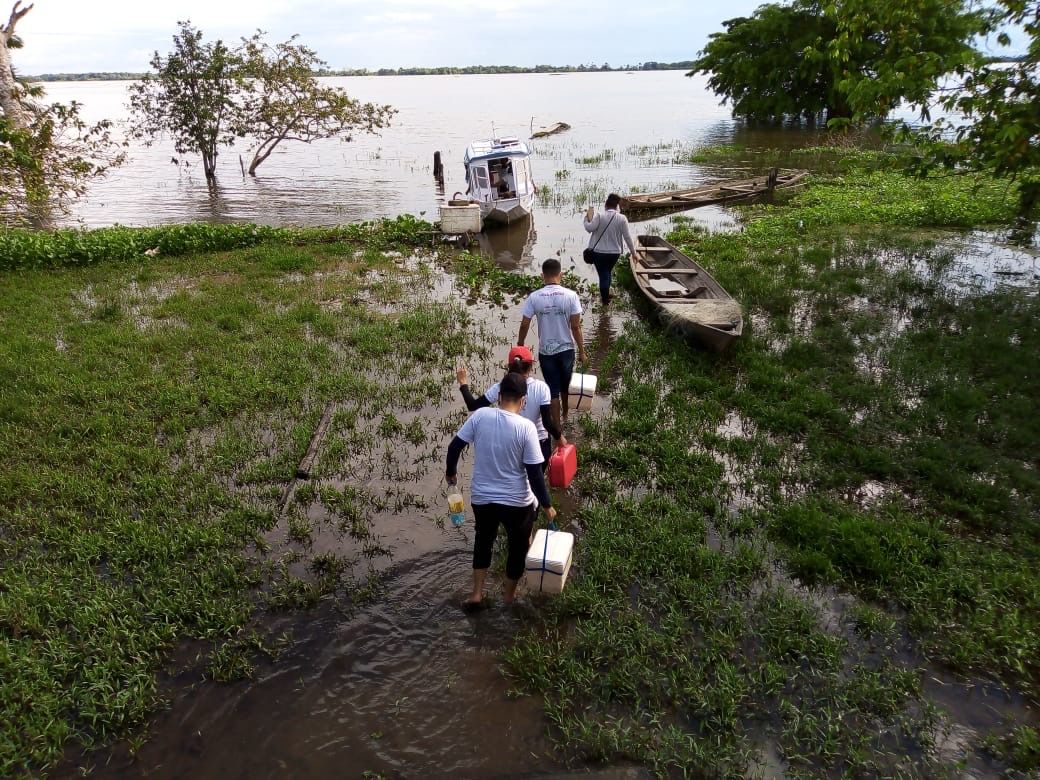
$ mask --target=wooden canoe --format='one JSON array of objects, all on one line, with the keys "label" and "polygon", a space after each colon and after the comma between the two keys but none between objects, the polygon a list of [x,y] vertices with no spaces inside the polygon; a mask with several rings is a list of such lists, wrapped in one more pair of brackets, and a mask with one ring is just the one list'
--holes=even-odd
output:
[{"label": "wooden canoe", "polygon": [[635,283],[667,325],[688,335],[716,352],[723,352],[742,335],[743,317],[740,305],[704,268],[663,239],[653,235],[640,235],[638,239],[641,258],[630,257],[630,265]]},{"label": "wooden canoe", "polygon": [[769,174],[741,180],[726,181],[694,188],[654,193],[632,194],[621,198],[621,205],[624,210],[630,212],[644,212],[660,210],[685,210],[704,206],[730,203],[758,196],[775,190],[793,187],[802,183],[808,172],[804,170],[775,170]]}]

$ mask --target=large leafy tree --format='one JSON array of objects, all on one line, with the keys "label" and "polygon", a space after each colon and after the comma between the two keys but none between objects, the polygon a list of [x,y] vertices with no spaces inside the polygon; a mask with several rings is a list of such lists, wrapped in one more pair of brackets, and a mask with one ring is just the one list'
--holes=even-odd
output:
[{"label": "large leafy tree", "polygon": [[78,103],[41,105],[42,89],[25,84],[16,76],[11,60],[11,51],[20,48],[22,43],[16,32],[16,25],[33,8],[16,1],[6,24],[0,27],[0,222],[8,224],[27,224],[37,227],[50,227],[57,212],[66,212],[72,200],[84,193],[91,180],[106,174],[109,169],[124,160],[123,147],[112,138],[108,120],[92,125],[81,119]]},{"label": "large leafy tree", "polygon": [[724,22],[727,31],[713,35],[690,73],[711,73],[709,85],[733,104],[734,115],[761,121],[824,116],[832,126],[859,119],[882,118],[902,100],[923,104],[941,75],[961,71],[975,60],[970,38],[984,27],[982,15],[970,11],[967,0],[795,0],[789,5],[770,4],[759,7],[752,16]]},{"label": "large leafy tree", "polygon": [[296,42],[296,36],[284,42],[272,45],[266,42],[262,32],[243,41],[241,50],[244,72],[248,78],[244,83],[239,131],[254,140],[253,155],[248,171],[252,175],[282,141],[312,142],[317,140],[338,137],[350,142],[353,132],[374,132],[388,125],[395,110],[390,106],[359,102],[341,89],[321,84],[314,74],[327,68],[327,63],[320,59],[313,50]]},{"label": "large leafy tree", "polygon": [[837,34],[827,43],[827,52],[838,73],[837,87],[846,97],[854,119],[883,118],[900,103],[917,108],[926,117],[940,79],[963,75],[979,62],[979,54],[972,45],[973,38],[989,29],[991,18],[970,0],[824,0],[822,12],[834,21]]},{"label": "large leafy tree", "polygon": [[186,21],[178,22],[181,31],[173,36],[174,49],[165,57],[155,52],[150,64],[153,71],[129,88],[133,135],[150,143],[163,134],[172,139],[179,154],[200,154],[207,180],[215,179],[219,146],[233,144],[241,121],[236,97],[242,86],[242,58],[221,41],[204,42],[202,32]]},{"label": "large leafy tree", "polygon": [[1040,1],[1001,0],[990,8],[989,21],[1000,46],[1009,47],[1012,42],[1009,31],[1027,42],[1026,54],[1010,62],[977,61],[967,72],[962,82],[942,97],[940,103],[952,115],[939,119],[927,130],[905,127],[902,135],[917,141],[924,152],[917,167],[924,172],[942,166],[955,171],[986,171],[1018,182],[1019,213],[1027,219],[1040,211]]},{"label": "large leafy tree", "polygon": [[709,74],[709,88],[731,103],[734,116],[754,121],[776,121],[787,118],[813,119],[820,115],[831,117],[849,115],[844,99],[835,87],[835,74],[826,57],[821,55],[825,42],[833,38],[836,30],[833,22],[823,14],[818,3],[810,0],[798,0],[790,5],[768,4],[760,6],[751,16],[731,19],[722,23],[726,31],[713,34],[688,75]]}]

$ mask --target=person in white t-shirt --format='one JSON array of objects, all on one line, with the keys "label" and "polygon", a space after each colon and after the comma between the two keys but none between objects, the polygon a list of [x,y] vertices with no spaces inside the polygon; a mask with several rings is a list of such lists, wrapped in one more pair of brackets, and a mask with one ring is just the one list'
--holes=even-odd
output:
[{"label": "person in white t-shirt", "polygon": [[581,323],[582,306],[577,293],[561,285],[562,269],[559,259],[551,258],[542,264],[543,287],[530,294],[522,306],[522,318],[517,341],[517,346],[524,346],[532,319],[537,319],[539,345],[538,358],[544,378],[550,389],[553,418],[559,428],[567,416],[567,393],[575,363],[575,350],[580,363],[585,364],[586,358]]},{"label": "person in white t-shirt", "polygon": [[[525,404],[521,414],[535,424],[544,459],[543,470],[548,467],[548,460],[552,450],[550,436],[557,439],[560,446],[565,446],[568,442],[552,417],[550,389],[545,382],[532,376],[534,356],[527,347],[515,346],[508,352],[507,367],[509,372],[518,373],[524,377],[527,383],[527,394]],[[493,384],[481,396],[474,398],[468,385],[468,371],[463,367],[457,370],[456,374],[464,401],[470,412],[495,404],[499,400],[500,383]]]},{"label": "person in white t-shirt", "polygon": [[475,451],[471,488],[471,498],[476,529],[473,552],[473,590],[462,606],[468,609],[479,608],[483,597],[483,589],[500,523],[505,526],[508,542],[506,577],[503,600],[507,603],[514,601],[517,584],[524,571],[534,520],[540,503],[550,522],[557,516],[541,468],[543,459],[534,424],[520,414],[526,399],[527,383],[521,374],[508,373],[500,383],[499,406],[480,408],[468,418],[449,445],[446,466],[446,482],[456,485],[458,460],[465,447],[472,444]]}]

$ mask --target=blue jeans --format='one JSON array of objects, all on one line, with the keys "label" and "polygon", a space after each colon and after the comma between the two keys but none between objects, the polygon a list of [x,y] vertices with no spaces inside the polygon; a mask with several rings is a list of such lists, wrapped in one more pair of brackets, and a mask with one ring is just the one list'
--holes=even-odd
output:
[{"label": "blue jeans", "polygon": [[575,361],[575,350],[571,349],[551,355],[539,353],[539,362],[544,379],[550,390],[550,396],[554,399],[558,398],[568,390],[573,372]]},{"label": "blue jeans", "polygon": [[619,254],[611,253],[593,252],[594,262],[599,278],[599,290],[602,303],[607,303],[610,299],[610,289],[612,281],[612,272],[620,256]]}]

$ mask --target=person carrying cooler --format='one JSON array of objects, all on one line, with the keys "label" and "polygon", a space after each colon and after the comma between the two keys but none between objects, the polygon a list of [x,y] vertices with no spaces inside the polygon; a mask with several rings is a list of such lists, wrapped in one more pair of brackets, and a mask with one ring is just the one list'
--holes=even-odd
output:
[{"label": "person carrying cooler", "polygon": [[491,561],[493,548],[500,524],[505,527],[508,541],[504,602],[513,603],[518,582],[525,569],[525,561],[539,504],[551,522],[557,516],[541,470],[543,460],[534,423],[520,415],[527,394],[527,382],[521,374],[513,372],[506,375],[499,384],[498,408],[484,407],[476,410],[465,422],[448,447],[445,480],[451,485],[456,484],[458,460],[465,447],[472,444],[475,451],[471,490],[475,527],[472,592],[462,606],[471,610],[481,605],[484,584]]},{"label": "person carrying cooler", "polygon": [[577,293],[561,285],[562,269],[559,259],[551,258],[542,263],[543,287],[530,294],[522,306],[522,318],[517,341],[517,346],[524,346],[532,319],[537,318],[539,343],[538,356],[543,376],[550,390],[552,415],[557,427],[562,429],[562,421],[567,419],[567,393],[575,363],[575,348],[580,362],[585,364],[586,358],[581,326],[582,306]]},{"label": "person carrying cooler", "polygon": [[[510,351],[508,357],[508,372],[519,374],[525,378],[527,385],[527,396],[521,415],[535,424],[541,450],[544,459],[543,470],[547,468],[552,449],[550,435],[557,440],[560,446],[566,445],[567,441],[560,429],[552,418],[550,390],[545,382],[530,375],[533,369],[534,357],[527,347],[514,346]],[[494,404],[499,400],[500,383],[493,384],[479,398],[474,398],[468,385],[468,371],[462,366],[456,373],[462,395],[468,410],[472,412]]]}]

